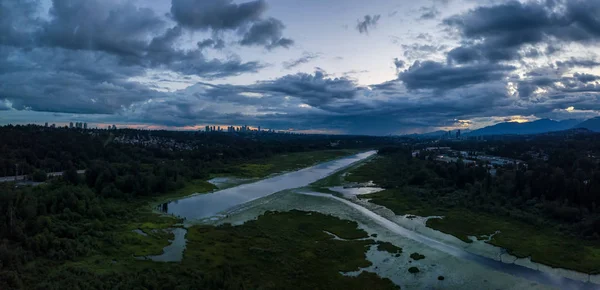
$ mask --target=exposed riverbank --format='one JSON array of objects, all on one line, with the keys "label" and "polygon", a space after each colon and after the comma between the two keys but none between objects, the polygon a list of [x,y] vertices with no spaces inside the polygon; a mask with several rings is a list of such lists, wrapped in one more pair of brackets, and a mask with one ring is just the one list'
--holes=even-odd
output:
[{"label": "exposed riverbank", "polygon": [[[382,190],[376,187],[372,180],[366,180],[373,176],[364,167],[375,167],[373,162],[378,162],[376,157],[370,164],[354,167],[335,179],[330,178],[314,183],[311,189],[326,193],[332,193],[339,197],[343,197],[372,211],[406,228],[447,244],[462,248],[471,253],[506,263],[519,265],[548,274],[584,282],[599,283],[600,275],[593,275],[559,267],[564,264],[576,269],[589,270],[599,265],[594,263],[596,257],[595,252],[596,248],[587,248],[583,242],[584,252],[573,253],[571,249],[575,250],[583,248],[581,243],[567,246],[561,238],[551,234],[539,235],[540,230],[518,222],[511,223],[506,221],[498,223],[492,216],[488,215],[484,218],[473,214],[468,210],[450,210],[429,205],[418,198],[396,192],[392,190]],[[513,255],[514,251],[508,251],[498,245],[506,245],[506,238],[519,233],[519,239],[507,241],[512,245],[521,241],[518,248],[529,249],[530,252],[522,252],[518,255]],[[551,251],[566,253],[578,256],[578,261],[566,260],[560,256],[550,256],[545,251],[549,247],[560,247]],[[534,252],[539,253],[538,258],[532,261],[531,248]],[[359,187],[360,183],[369,185],[365,187]],[[525,240],[521,239],[528,236],[533,238]],[[424,213],[430,217],[421,217]],[[550,263],[560,261],[558,265]],[[552,262],[544,264],[543,260]],[[450,221],[445,215],[451,216]],[[369,190],[376,193],[369,194]]]}]

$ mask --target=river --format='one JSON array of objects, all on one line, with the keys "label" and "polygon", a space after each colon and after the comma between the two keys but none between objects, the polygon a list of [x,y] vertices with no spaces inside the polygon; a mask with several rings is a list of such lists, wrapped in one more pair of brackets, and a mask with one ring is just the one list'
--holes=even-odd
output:
[{"label": "river", "polygon": [[352,164],[363,160],[375,154],[375,151],[370,151],[323,163],[310,167],[296,171],[279,175],[252,183],[242,185],[206,194],[198,195],[182,199],[169,202],[161,205],[160,210],[167,213],[190,220],[199,220],[211,217],[231,208],[259,198],[267,196],[280,191],[306,186]]},{"label": "river", "polygon": [[[404,227],[356,203],[330,195],[311,192],[306,190],[289,190],[307,186],[311,183],[328,176],[355,163],[372,156],[375,152],[369,151],[296,171],[276,176],[259,181],[206,194],[193,196],[163,204],[161,208],[164,212],[184,218],[188,221],[202,221],[217,224],[228,222],[238,224],[246,220],[254,218],[267,210],[287,210],[291,209],[312,210],[356,221],[368,232],[377,234],[380,241],[385,239],[404,248],[426,253],[431,266],[423,265],[434,276],[425,278],[426,272],[417,276],[398,270],[407,268],[410,262],[404,254],[401,258],[386,257],[379,262],[371,261],[378,266],[368,270],[376,272],[393,280],[404,289],[442,288],[451,289],[455,287],[489,289],[520,289],[524,287],[532,289],[556,288],[561,289],[599,289],[600,285],[566,278],[562,276],[496,260],[469,252],[464,249],[424,235]],[[435,276],[442,273],[446,276],[445,285],[431,283]],[[370,251],[368,256],[378,256],[376,252]],[[386,272],[382,272],[386,265],[390,268]]]}]

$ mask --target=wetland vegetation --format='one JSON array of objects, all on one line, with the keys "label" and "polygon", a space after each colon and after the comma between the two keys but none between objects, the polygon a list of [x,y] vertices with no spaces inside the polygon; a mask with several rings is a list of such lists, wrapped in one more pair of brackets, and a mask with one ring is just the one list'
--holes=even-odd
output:
[{"label": "wetland vegetation", "polygon": [[410,256],[411,259],[416,260],[414,261],[420,260],[425,258],[425,256],[421,254],[414,252],[416,253],[412,253]]},{"label": "wetland vegetation", "polygon": [[[140,256],[160,255],[173,237],[171,229],[182,227],[182,220],[153,212],[153,205],[193,193],[212,191],[215,186],[205,181],[213,176],[238,172],[243,176],[261,177],[281,171],[293,170],[350,154],[358,147],[388,141],[381,139],[373,143],[362,137],[334,137],[339,147],[332,151],[329,136],[296,136],[275,134],[258,136],[131,130],[89,130],[85,132],[77,130],[45,128],[37,126],[8,126],[0,128],[3,138],[0,142],[1,164],[4,174],[14,174],[14,161],[19,163],[20,173],[66,170],[64,175],[37,186],[16,186],[13,182],[0,183],[0,289],[242,289],[251,280],[260,279],[258,272],[238,273],[237,264],[205,264],[204,260],[185,259],[180,263],[165,263],[136,259]],[[366,283],[392,288],[393,284],[369,273],[352,278],[337,274],[328,281],[336,283],[360,285]],[[346,237],[359,233],[355,225],[333,222],[327,230]],[[350,267],[365,263],[363,251],[359,252],[357,244],[353,242],[339,250],[352,254]],[[312,264],[312,268],[346,262],[332,256],[325,264]],[[287,263],[294,264],[300,256],[276,256],[272,259],[288,259]],[[195,250],[195,227],[190,232],[190,254]],[[155,143],[136,143],[141,135],[161,142]],[[300,275],[296,272],[279,272],[286,277]],[[270,238],[276,243],[286,241],[272,234]],[[253,241],[264,241],[265,236],[256,236]],[[85,174],[77,174],[75,169],[86,169]],[[271,164],[267,169],[254,164]],[[260,268],[260,272],[267,272],[273,269]],[[331,272],[318,274],[328,276]]]},{"label": "wetland vegetation", "polygon": [[[209,226],[195,226],[190,229],[188,235],[188,245],[183,264],[188,262],[199,264],[204,268],[216,271],[224,267],[238,274],[241,284],[250,289],[262,288],[279,289],[286,288],[319,289],[395,289],[394,284],[387,279],[380,278],[373,273],[363,272],[355,277],[343,275],[339,272],[352,272],[371,265],[365,256],[368,247],[374,243],[363,230],[357,229],[356,223],[317,213],[292,210],[288,212],[267,212],[259,217],[240,226],[222,225],[217,227]],[[336,239],[325,232],[331,233],[344,240]]]},{"label": "wetland vegetation", "polygon": [[402,252],[402,248],[396,246],[388,242],[384,242],[378,241],[377,244],[377,249],[380,251],[385,251],[393,255],[399,256]]},{"label": "wetland vegetation", "polygon": [[[376,185],[384,187],[385,191],[359,196],[390,209],[399,215],[444,216],[426,221],[428,227],[453,235],[470,244],[473,237],[507,249],[512,254],[520,258],[529,257],[534,261],[551,266],[571,269],[590,274],[600,273],[600,218],[595,204],[583,203],[584,198],[567,195],[573,192],[566,189],[562,196],[552,199],[545,195],[535,194],[534,187],[541,187],[543,183],[553,183],[539,176],[543,170],[539,168],[498,168],[498,174],[494,177],[481,167],[467,167],[461,161],[454,163],[441,163],[425,156],[412,157],[409,148],[389,148],[379,151],[379,156],[361,166],[354,168],[344,176],[345,181],[354,182],[374,181]],[[540,164],[536,166],[550,166]]]}]

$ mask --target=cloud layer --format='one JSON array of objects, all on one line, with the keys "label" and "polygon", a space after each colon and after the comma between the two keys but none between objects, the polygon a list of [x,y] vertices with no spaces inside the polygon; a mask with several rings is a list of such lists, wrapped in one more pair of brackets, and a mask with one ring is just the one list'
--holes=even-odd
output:
[{"label": "cloud layer", "polygon": [[[362,67],[353,67],[342,73],[330,73],[320,67],[323,62],[341,62],[352,65],[354,59],[337,57],[334,49],[324,53],[304,52],[302,40],[319,37],[310,33],[287,36],[286,18],[271,14],[267,1],[234,2],[230,0],[172,0],[167,10],[115,0],[65,1],[54,0],[47,11],[38,1],[0,1],[0,109],[4,124],[40,112],[65,114],[91,121],[183,127],[204,124],[256,124],[264,128],[326,131],[365,134],[384,134],[434,130],[492,123],[519,116],[529,118],[586,118],[600,115],[600,60],[596,54],[600,38],[600,2],[592,0],[495,1],[450,15],[445,14],[452,1],[432,1],[433,5],[418,9],[417,21],[435,24],[435,30],[414,32],[415,37],[392,37],[392,43],[339,43],[338,51],[373,45],[388,45],[397,50],[397,56],[388,59],[389,77],[384,83],[360,84],[350,71],[372,74],[382,73]],[[222,81],[238,76],[262,73],[267,67],[277,67],[282,73],[267,76],[256,82],[235,85]],[[362,35],[376,28],[378,33],[386,23],[379,25],[380,14],[363,14],[354,28]],[[270,58],[275,52],[292,50],[288,57]],[[239,55],[247,50],[255,51],[248,60]],[[386,17],[386,22],[398,17]]]}]

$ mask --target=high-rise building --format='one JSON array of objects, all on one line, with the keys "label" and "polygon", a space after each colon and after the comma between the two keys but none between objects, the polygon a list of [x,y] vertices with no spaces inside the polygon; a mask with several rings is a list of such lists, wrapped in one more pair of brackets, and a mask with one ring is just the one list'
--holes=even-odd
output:
[{"label": "high-rise building", "polygon": [[69,127],[69,128],[73,128],[73,122],[70,122]]},{"label": "high-rise building", "polygon": [[48,122],[45,122],[45,127],[48,127]]},{"label": "high-rise building", "polygon": [[205,126],[205,132],[209,132],[210,130],[209,126]]},{"label": "high-rise building", "polygon": [[456,133],[456,139],[459,139],[461,134],[460,129],[458,129]]},{"label": "high-rise building", "polygon": [[84,123],[83,127],[86,131],[87,129],[87,123]]}]

